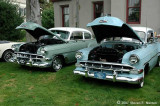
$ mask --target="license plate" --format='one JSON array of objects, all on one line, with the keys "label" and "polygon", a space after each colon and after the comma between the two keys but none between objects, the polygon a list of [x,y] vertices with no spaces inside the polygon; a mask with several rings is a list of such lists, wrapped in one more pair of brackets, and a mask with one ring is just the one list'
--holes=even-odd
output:
[{"label": "license plate", "polygon": [[101,79],[106,79],[106,73],[98,72],[94,72],[94,78]]}]

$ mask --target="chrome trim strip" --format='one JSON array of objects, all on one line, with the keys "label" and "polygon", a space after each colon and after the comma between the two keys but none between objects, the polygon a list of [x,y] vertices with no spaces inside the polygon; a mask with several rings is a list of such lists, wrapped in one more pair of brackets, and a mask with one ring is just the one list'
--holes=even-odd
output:
[{"label": "chrome trim strip", "polygon": [[[95,69],[102,70],[111,71],[115,71],[113,70],[117,71],[130,72],[130,70],[128,69],[113,69],[111,68],[107,69],[103,68],[91,67],[86,67],[89,69]],[[84,67],[86,66],[81,66]]]},{"label": "chrome trim strip", "polygon": [[94,61],[81,61],[78,63],[84,62],[89,63],[93,64],[92,63],[99,64],[112,65],[116,65],[114,66],[118,65],[116,66],[122,66],[123,67],[124,66],[129,67],[134,69],[134,67],[126,64],[122,64],[110,62],[106,62]]},{"label": "chrome trim strip", "polygon": [[36,56],[40,56],[45,57],[42,55],[35,54],[31,53],[21,52],[16,52],[13,54],[18,54],[31,55]]}]

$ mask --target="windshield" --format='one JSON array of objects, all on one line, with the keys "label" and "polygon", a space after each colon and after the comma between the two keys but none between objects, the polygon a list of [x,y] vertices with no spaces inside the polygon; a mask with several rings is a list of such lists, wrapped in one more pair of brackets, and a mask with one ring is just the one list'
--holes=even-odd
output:
[{"label": "windshield", "polygon": [[62,38],[64,39],[68,39],[69,35],[69,32],[68,31],[56,30],[50,30],[55,34],[56,34]]},{"label": "windshield", "polygon": [[145,34],[146,36],[145,32],[139,31],[135,31],[144,42],[145,40]]}]

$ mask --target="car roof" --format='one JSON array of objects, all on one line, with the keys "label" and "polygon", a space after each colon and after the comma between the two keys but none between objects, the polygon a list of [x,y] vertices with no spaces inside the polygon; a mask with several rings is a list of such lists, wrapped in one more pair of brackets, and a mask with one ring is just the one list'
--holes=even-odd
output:
[{"label": "car roof", "polygon": [[54,27],[56,28],[51,28],[48,30],[60,30],[72,32],[75,31],[83,31],[91,33],[91,32],[85,29],[81,28],[69,27]]},{"label": "car roof", "polygon": [[133,27],[132,26],[133,30],[138,31],[142,31],[147,33],[150,29],[151,30],[153,31],[153,29],[146,27]]}]

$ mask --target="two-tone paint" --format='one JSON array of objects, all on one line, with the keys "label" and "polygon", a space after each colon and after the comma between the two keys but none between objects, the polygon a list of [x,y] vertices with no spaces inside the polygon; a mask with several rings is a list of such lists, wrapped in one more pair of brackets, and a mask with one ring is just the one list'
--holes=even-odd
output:
[{"label": "two-tone paint", "polygon": [[[103,46],[110,47],[116,44],[131,45],[137,48],[133,50],[125,53],[123,56],[122,61],[121,63],[117,63],[104,61],[94,61],[88,60],[89,54],[92,49],[94,49],[94,47],[82,49],[77,52],[77,58],[76,69],[74,70],[74,74],[76,74],[88,77],[106,80],[110,80],[116,82],[124,82],[128,83],[135,84],[139,87],[143,87],[144,83],[144,78],[145,74],[152,70],[154,66],[158,65],[159,63],[158,59],[160,54],[160,44],[154,37],[154,30],[150,28],[144,27],[131,27],[119,19],[115,17],[111,17],[105,16],[106,17],[101,17],[96,19],[92,22],[87,25],[87,26],[92,27],[94,33],[98,43]],[[131,40],[113,41],[104,41],[102,40],[110,37],[120,37],[129,39]],[[135,56],[134,55],[138,58],[137,62],[133,65],[130,60],[131,56]],[[143,32],[144,34],[144,39],[141,38],[138,34],[138,32]],[[136,39],[136,41],[132,41],[132,39]]]},{"label": "two-tone paint", "polygon": [[[54,44],[42,46],[38,48],[37,53],[32,54],[34,53],[20,52],[19,50],[22,45],[18,46],[14,45],[13,44],[14,54],[12,61],[13,62],[23,65],[28,65],[26,66],[45,68],[50,67],[54,69],[54,67],[60,67],[54,71],[58,71],[61,69],[62,65],[75,62],[76,60],[75,55],[76,51],[81,49],[84,48],[88,48],[86,47],[97,45],[97,43],[95,39],[93,39],[92,33],[87,30],[80,28],[53,28],[49,29],[49,30],[37,24],[30,22],[24,22],[26,23],[22,23],[19,27],[18,25],[17,29],[23,29],[30,33],[34,38],[38,40],[39,38],[40,37],[44,35],[51,35],[51,38],[55,38],[64,42],[65,43],[59,44]],[[91,37],[90,39],[80,39],[74,40],[64,39],[57,35],[52,32],[53,30],[69,31],[70,36],[72,36],[73,32],[77,32],[88,33],[92,36]],[[56,61],[61,61],[58,63],[56,63]],[[57,59],[59,60],[54,60]]]}]

